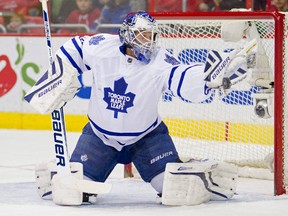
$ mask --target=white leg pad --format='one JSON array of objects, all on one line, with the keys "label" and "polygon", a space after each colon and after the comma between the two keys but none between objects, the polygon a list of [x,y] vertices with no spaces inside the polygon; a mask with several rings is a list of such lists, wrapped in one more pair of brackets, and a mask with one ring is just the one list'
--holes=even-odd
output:
[{"label": "white leg pad", "polygon": [[200,177],[192,173],[186,175],[179,172],[178,167],[187,167],[187,164],[172,163],[168,163],[166,167],[164,179],[163,191],[162,196],[162,204],[167,205],[197,205],[205,202],[210,199],[210,194],[206,189],[204,184]]},{"label": "white leg pad", "polygon": [[162,198],[162,204],[167,205],[197,205],[212,200],[227,200],[233,197],[236,189],[238,174],[238,168],[234,165],[223,162],[210,160],[204,160],[200,161],[192,161],[185,163],[167,163],[164,178]]},{"label": "white leg pad", "polygon": [[56,204],[61,205],[80,205],[82,204],[83,196],[83,192],[74,188],[76,188],[75,186],[79,180],[83,179],[83,165],[80,163],[71,163],[73,170],[77,170],[78,171],[74,173],[62,174],[55,174],[52,179],[51,183],[52,193],[53,202]]},{"label": "white leg pad", "polygon": [[81,205],[82,203],[83,198],[83,194],[82,192],[69,187],[66,185],[74,185],[77,180],[80,180],[75,177],[75,175],[69,174],[65,175],[65,176],[57,174],[53,177],[51,184],[52,182],[52,195],[53,201],[55,204],[62,205]]}]

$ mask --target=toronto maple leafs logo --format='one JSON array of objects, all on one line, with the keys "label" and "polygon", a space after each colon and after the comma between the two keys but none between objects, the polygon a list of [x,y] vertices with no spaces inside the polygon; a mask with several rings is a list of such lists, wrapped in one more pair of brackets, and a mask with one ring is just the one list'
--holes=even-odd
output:
[{"label": "toronto maple leafs logo", "polygon": [[167,54],[165,54],[166,58],[164,60],[168,63],[173,65],[177,65],[181,63],[177,60],[177,59],[172,56],[170,56]]},{"label": "toronto maple leafs logo", "polygon": [[106,109],[113,110],[114,112],[114,118],[118,118],[118,112],[127,113],[127,108],[134,106],[133,102],[136,95],[130,92],[129,93],[125,93],[127,89],[128,85],[123,77],[113,82],[114,83],[114,91],[110,88],[108,87],[104,88],[104,97],[103,99],[108,105]]},{"label": "toronto maple leafs logo", "polygon": [[100,41],[105,40],[104,36],[103,35],[100,35],[92,37],[89,41],[89,42],[90,47],[92,45],[98,45]]}]

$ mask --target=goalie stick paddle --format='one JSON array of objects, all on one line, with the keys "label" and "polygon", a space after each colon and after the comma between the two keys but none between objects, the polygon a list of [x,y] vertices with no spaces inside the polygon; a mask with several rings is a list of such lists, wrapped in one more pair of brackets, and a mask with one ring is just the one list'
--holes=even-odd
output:
[{"label": "goalie stick paddle", "polygon": [[[51,113],[52,121],[52,125],[55,150],[56,161],[57,169],[57,173],[63,175],[71,173],[69,162],[67,139],[63,107],[55,110]],[[111,185],[107,183],[96,182],[78,179],[71,185],[66,186],[76,190],[84,192],[98,194],[103,193],[107,193],[111,190]],[[51,43],[51,34],[49,20],[47,2],[49,0],[40,0],[42,7],[44,23],[46,40],[49,59],[49,64],[52,65],[53,63],[53,55]]]},{"label": "goalie stick paddle", "polygon": [[[75,180],[74,185],[72,182],[71,188],[78,191],[83,192],[89,193],[92,194],[102,194],[109,193],[111,189],[111,184],[99,182],[89,181],[91,180],[87,180],[81,179],[83,180],[76,179]],[[69,187],[68,184],[67,186]]]}]

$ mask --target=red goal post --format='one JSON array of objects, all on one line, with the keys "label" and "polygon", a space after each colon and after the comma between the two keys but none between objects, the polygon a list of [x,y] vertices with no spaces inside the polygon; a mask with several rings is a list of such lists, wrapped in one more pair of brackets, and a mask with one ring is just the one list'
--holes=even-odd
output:
[{"label": "red goal post", "polygon": [[[228,50],[239,48],[256,36],[259,47],[259,59],[257,59],[256,67],[264,77],[274,80],[273,88],[268,89],[245,83],[240,89],[234,89],[225,96],[219,99],[216,95],[204,104],[195,104],[187,103],[173,97],[169,93],[165,94],[159,105],[159,109],[165,123],[167,124],[181,158],[212,158],[226,161],[237,164],[241,167],[253,167],[266,169],[265,157],[270,154],[274,154],[274,174],[275,196],[286,193],[288,154],[287,125],[288,111],[287,98],[288,73],[287,52],[287,19],[285,14],[274,12],[212,12],[190,13],[150,13],[158,22],[160,30],[160,45],[170,51],[185,64],[198,61],[205,62],[206,53],[210,50]],[[256,33],[246,29],[238,41],[223,41],[221,27],[226,24],[230,24],[234,22],[246,22],[249,27],[254,26]],[[256,98],[261,94],[268,98],[267,102],[271,105],[273,111],[269,110],[272,117],[266,118],[260,118],[254,113],[257,102]],[[132,170],[126,166],[126,172]]]}]

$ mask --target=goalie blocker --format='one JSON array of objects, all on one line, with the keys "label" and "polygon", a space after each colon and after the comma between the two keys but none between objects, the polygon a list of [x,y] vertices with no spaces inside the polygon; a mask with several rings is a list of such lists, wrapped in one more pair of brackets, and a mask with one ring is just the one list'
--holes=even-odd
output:
[{"label": "goalie blocker", "polygon": [[165,172],[163,188],[162,199],[162,204],[167,205],[197,205],[212,200],[227,200],[233,197],[236,189],[238,176],[238,168],[234,165],[223,162],[210,160],[203,160],[199,161],[196,160],[184,163],[167,163]]},{"label": "goalie blocker", "polygon": [[69,64],[64,61],[57,55],[52,65],[40,79],[36,83],[29,91],[24,98],[33,108],[42,114],[51,113],[56,109],[63,107],[67,102],[74,98],[74,97],[80,89],[81,85],[78,79],[78,71],[73,67]]}]

